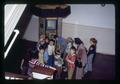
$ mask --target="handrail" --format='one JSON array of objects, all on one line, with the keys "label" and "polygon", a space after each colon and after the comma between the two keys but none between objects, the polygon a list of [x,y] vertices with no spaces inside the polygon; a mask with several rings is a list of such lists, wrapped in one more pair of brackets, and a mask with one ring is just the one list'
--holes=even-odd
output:
[{"label": "handrail", "polygon": [[4,54],[4,59],[5,59],[12,46],[15,40],[19,33],[19,30],[16,29],[12,32],[15,32],[15,35],[12,40]]}]

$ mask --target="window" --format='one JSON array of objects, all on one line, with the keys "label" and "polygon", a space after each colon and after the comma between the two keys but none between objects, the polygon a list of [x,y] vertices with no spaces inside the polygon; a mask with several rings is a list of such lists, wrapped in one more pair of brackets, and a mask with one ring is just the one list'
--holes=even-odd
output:
[{"label": "window", "polygon": [[58,20],[52,20],[54,19],[51,20],[49,19],[45,22],[47,22],[46,27],[47,25],[46,29],[49,30],[55,30],[56,29],[57,21]]}]

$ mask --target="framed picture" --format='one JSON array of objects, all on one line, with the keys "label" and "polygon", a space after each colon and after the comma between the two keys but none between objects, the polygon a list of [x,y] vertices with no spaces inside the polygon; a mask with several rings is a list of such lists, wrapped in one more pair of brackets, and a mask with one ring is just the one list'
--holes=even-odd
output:
[{"label": "framed picture", "polygon": [[55,19],[47,19],[46,22],[46,30],[56,30],[57,28],[57,20]]}]

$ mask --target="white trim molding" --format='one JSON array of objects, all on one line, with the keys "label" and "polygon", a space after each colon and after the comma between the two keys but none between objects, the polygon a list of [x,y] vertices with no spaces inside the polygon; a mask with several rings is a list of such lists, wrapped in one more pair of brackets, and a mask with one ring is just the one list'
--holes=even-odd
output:
[{"label": "white trim molding", "polygon": [[12,46],[19,33],[19,30],[15,29],[15,31],[14,29],[15,35],[12,40],[4,54],[4,57],[5,59]]}]

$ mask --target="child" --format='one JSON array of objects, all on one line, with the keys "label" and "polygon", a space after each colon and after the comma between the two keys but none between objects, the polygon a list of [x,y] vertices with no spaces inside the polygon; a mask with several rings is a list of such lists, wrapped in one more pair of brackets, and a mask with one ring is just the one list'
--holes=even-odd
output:
[{"label": "child", "polygon": [[90,38],[90,42],[91,46],[89,48],[87,55],[88,59],[87,64],[87,70],[88,72],[92,72],[92,64],[94,60],[96,53],[96,48],[97,40],[94,38]]},{"label": "child", "polygon": [[43,58],[44,52],[44,48],[41,47],[38,54],[38,61],[42,64],[44,64],[44,59]]},{"label": "child", "polygon": [[66,60],[68,64],[68,79],[72,79],[74,70],[75,68],[75,64],[74,63],[76,59],[76,53],[75,55],[76,49],[75,47],[71,47],[70,52],[70,54],[66,56]]},{"label": "child", "polygon": [[48,61],[48,65],[53,66],[54,65],[54,61],[55,49],[54,40],[50,40],[48,47],[48,54],[49,58]]},{"label": "child", "polygon": [[63,63],[63,59],[61,58],[61,54],[59,50],[56,51],[56,52],[54,64],[59,67],[61,67]]},{"label": "child", "polygon": [[73,41],[71,37],[68,37],[67,41],[68,39],[67,44],[67,46],[65,50],[66,54],[69,54],[70,52],[70,50],[73,45]]},{"label": "child", "polygon": [[65,66],[67,70],[67,65],[66,59],[65,61],[66,56],[70,54],[70,50],[73,45],[73,39],[70,37],[68,37],[67,40],[67,46],[65,50],[64,57],[63,58],[64,62],[63,66]]},{"label": "child", "polygon": [[42,47],[45,49],[46,46],[45,41],[45,35],[41,35],[40,38],[40,40],[38,41],[36,46],[38,51],[39,51],[39,48]]},{"label": "child", "polygon": [[56,66],[54,66],[57,70],[54,76],[55,76],[55,79],[61,79],[61,74],[62,70],[63,58],[62,60],[60,52],[61,51],[57,50],[55,57],[54,65]]}]

